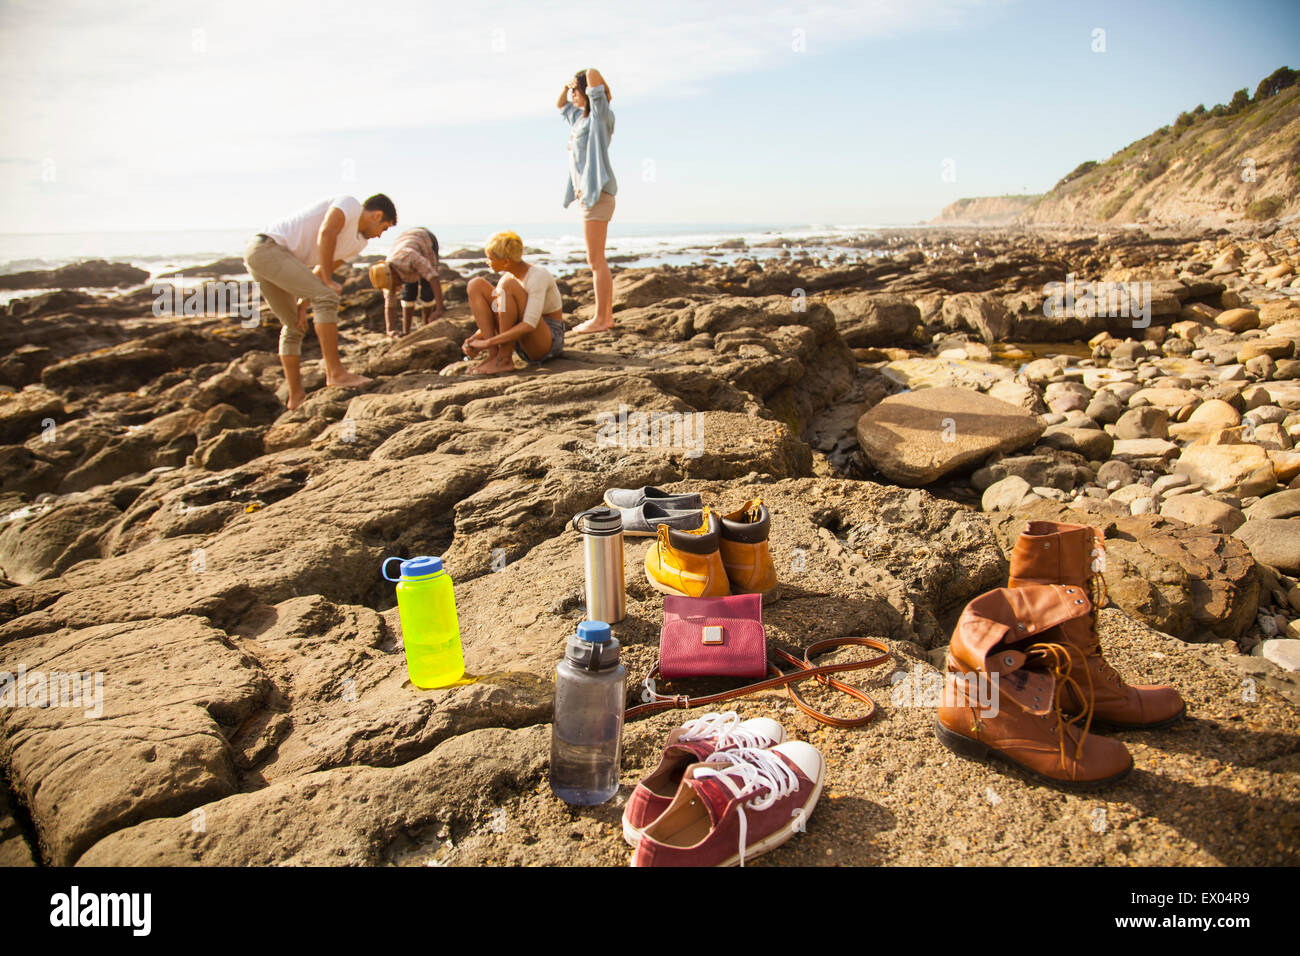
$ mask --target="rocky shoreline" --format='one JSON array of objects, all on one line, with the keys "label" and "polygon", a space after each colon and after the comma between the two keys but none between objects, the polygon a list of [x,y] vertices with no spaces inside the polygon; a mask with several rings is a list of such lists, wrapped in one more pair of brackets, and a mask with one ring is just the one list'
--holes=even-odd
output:
[{"label": "rocky shoreline", "polygon": [[[0,861],[52,863],[612,863],[627,861],[617,821],[626,791],[658,758],[657,744],[682,715],[660,714],[627,727],[622,796],[606,807],[573,811],[548,794],[545,772],[553,671],[563,640],[582,617],[580,552],[566,521],[612,486],[692,488],[724,507],[760,495],[774,514],[772,543],[784,594],[764,612],[771,642],[793,653],[817,639],[855,634],[888,640],[897,662],[867,683],[883,716],[856,732],[822,728],[774,694],[741,703],[746,716],[772,715],[827,756],[829,794],[803,837],[758,863],[1074,863],[1295,864],[1300,766],[1296,762],[1300,619],[1300,236],[1291,226],[1192,235],[1038,230],[896,230],[864,236],[838,256],[809,258],[795,244],[762,261],[615,271],[617,333],[576,338],[544,369],[491,380],[465,379],[458,344],[471,328],[463,275],[443,265],[448,317],[397,341],[383,336],[382,305],[359,268],[345,282],[340,339],[351,367],[377,378],[363,389],[325,389],[308,337],[305,405],[287,413],[275,346],[279,323],[218,316],[156,317],[149,286],[107,298],[61,289],[0,308],[0,671],[103,673],[103,714],[43,706],[0,709]],[[895,700],[898,673],[932,673],[963,604],[1004,579],[1014,535],[1033,517],[1093,524],[1104,530],[1110,607],[1100,616],[1107,656],[1131,680],[1176,685],[1194,718],[1170,730],[1125,735],[1139,767],[1131,779],[1098,796],[1067,796],[950,755],[933,739],[930,710]],[[455,581],[471,684],[423,692],[407,683],[392,591],[377,573],[383,556],[442,553]],[[653,663],[662,606],[638,569],[645,543],[627,542],[629,618],[618,630],[632,675]],[[562,279],[566,317],[592,313],[589,274]],[[699,446],[641,426],[652,415],[690,417]],[[615,444],[598,440],[598,421],[611,414],[631,422]],[[1119,285],[1136,297],[1118,304],[1103,295]]]}]

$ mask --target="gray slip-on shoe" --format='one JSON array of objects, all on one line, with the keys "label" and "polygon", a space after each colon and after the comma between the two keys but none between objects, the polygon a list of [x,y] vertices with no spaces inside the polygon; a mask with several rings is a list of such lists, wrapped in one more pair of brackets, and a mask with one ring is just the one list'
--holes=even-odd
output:
[{"label": "gray slip-on shoe", "polygon": [[647,486],[637,489],[621,489],[615,488],[607,490],[604,495],[604,502],[607,506],[620,509],[634,509],[645,503],[650,502],[668,510],[703,510],[702,496],[698,493],[670,493],[657,488]]},{"label": "gray slip-on shoe", "polygon": [[702,509],[686,510],[666,509],[653,502],[647,502],[635,508],[620,509],[624,536],[655,536],[659,525],[666,525],[673,530],[686,531],[695,530],[702,525]]}]

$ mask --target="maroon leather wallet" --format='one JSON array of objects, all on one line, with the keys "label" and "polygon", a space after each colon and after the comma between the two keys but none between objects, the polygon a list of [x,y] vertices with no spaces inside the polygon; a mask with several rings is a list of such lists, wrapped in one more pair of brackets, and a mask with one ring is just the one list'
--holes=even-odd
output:
[{"label": "maroon leather wallet", "polygon": [[766,637],[761,618],[762,598],[761,594],[742,594],[715,598],[696,598],[672,595],[665,595],[659,666],[663,677],[669,680],[704,676],[765,677],[768,671]]}]

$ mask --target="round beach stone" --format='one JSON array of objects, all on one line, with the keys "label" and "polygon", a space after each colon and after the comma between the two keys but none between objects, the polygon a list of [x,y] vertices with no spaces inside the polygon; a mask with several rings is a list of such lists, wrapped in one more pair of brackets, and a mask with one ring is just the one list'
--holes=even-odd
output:
[{"label": "round beach stone", "polygon": [[1155,438],[1164,439],[1168,437],[1168,412],[1161,408],[1150,405],[1130,409],[1122,414],[1115,423],[1115,437],[1122,440]]},{"label": "round beach stone", "polygon": [[1158,510],[1161,516],[1183,521],[1189,524],[1209,526],[1222,533],[1229,534],[1246,521],[1245,517],[1240,510],[1220,501],[1196,494],[1185,494],[1167,498]]},{"label": "round beach stone", "polygon": [[1255,358],[1262,356],[1267,356],[1275,360],[1291,358],[1294,353],[1295,347],[1294,341],[1288,338],[1276,337],[1265,337],[1244,342],[1239,348],[1237,354],[1237,361],[1244,364]]},{"label": "round beach stone", "polygon": [[1130,406],[1145,404],[1156,406],[1172,411],[1188,405],[1199,404],[1200,396],[1186,388],[1156,385],[1141,389],[1130,396],[1129,401]]},{"label": "round beach stone", "polygon": [[1125,462],[1113,459],[1102,464],[1097,473],[1097,483],[1103,487],[1107,487],[1113,482],[1119,487],[1133,483],[1136,479],[1136,471]]},{"label": "round beach stone", "polygon": [[1096,428],[1073,427],[1068,425],[1054,425],[1046,429],[1039,442],[1061,450],[1076,452],[1090,461],[1105,460],[1110,456],[1114,441],[1110,435]]},{"label": "round beach stone", "polygon": [[1263,498],[1245,512],[1246,517],[1251,520],[1274,518],[1275,519],[1300,517],[1300,489],[1278,491]]},{"label": "round beach stone", "polygon": [[1031,411],[1037,412],[1045,409],[1038,391],[1028,385],[1009,379],[998,382],[988,389],[986,394],[1001,401]]},{"label": "round beach stone", "polygon": [[1168,427],[1168,436],[1180,440],[1193,440],[1211,432],[1232,427],[1240,423],[1241,415],[1232,405],[1225,401],[1217,399],[1211,399],[1204,402],[1193,410],[1185,422],[1176,423]]},{"label": "round beach stone", "polygon": [[981,507],[983,511],[1013,511],[1031,491],[1030,483],[1017,475],[1011,475],[990,485],[984,492],[981,499]]},{"label": "round beach stone", "polygon": [[1258,311],[1246,308],[1232,308],[1220,313],[1213,319],[1218,326],[1236,332],[1257,328],[1260,323],[1260,315]]},{"label": "round beach stone", "polygon": [[1045,402],[1050,410],[1057,413],[1065,413],[1076,410],[1084,410],[1092,399],[1092,392],[1080,382],[1066,382],[1054,382],[1047,386],[1044,397]]},{"label": "round beach stone", "polygon": [[1300,518],[1247,520],[1232,533],[1246,544],[1257,561],[1289,574],[1300,573]]},{"label": "round beach stone", "polygon": [[1088,417],[1100,423],[1107,424],[1116,422],[1125,410],[1125,406],[1113,392],[1108,390],[1103,390],[1095,393],[1085,410]]},{"label": "round beach stone", "polygon": [[1042,358],[1027,363],[1021,370],[1021,375],[1028,383],[1036,385],[1044,385],[1051,381],[1062,377],[1063,372],[1060,366],[1049,358]]}]

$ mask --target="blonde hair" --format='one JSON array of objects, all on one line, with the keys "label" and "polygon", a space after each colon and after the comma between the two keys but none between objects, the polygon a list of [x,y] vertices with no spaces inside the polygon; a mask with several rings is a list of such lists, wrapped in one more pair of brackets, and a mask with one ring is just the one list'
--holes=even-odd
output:
[{"label": "blonde hair", "polygon": [[513,231],[502,231],[489,238],[485,245],[485,253],[494,258],[521,261],[524,248],[522,239]]}]

